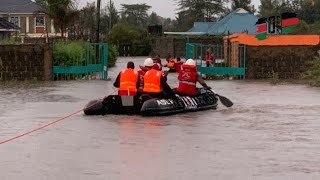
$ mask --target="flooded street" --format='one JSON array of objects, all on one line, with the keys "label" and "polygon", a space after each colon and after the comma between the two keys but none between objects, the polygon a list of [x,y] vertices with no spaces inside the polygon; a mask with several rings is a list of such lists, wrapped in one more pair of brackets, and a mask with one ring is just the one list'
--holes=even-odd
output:
[{"label": "flooded street", "polygon": [[[56,180],[104,180],[108,179],[135,180],[206,180],[210,179],[221,180],[302,180],[320,179],[320,89],[307,87],[303,85],[285,84],[274,86],[268,82],[219,80],[217,81],[206,81],[216,92],[232,100],[235,105],[231,108],[226,108],[220,103],[217,109],[162,117],[149,117],[118,115],[94,116],[85,116],[82,112],[64,120],[28,135],[0,145],[0,180],[33,180],[37,179]],[[117,66],[108,70],[111,81],[95,80],[65,81],[42,83],[27,85],[21,83],[5,85],[0,84],[0,142],[7,139],[36,128],[82,109],[91,99],[99,99],[116,91],[112,84],[119,71],[124,68],[128,59],[135,61],[137,70],[139,64],[143,64],[144,57],[137,58],[119,58]],[[177,86],[176,74],[169,74],[169,84],[172,88]]]}]

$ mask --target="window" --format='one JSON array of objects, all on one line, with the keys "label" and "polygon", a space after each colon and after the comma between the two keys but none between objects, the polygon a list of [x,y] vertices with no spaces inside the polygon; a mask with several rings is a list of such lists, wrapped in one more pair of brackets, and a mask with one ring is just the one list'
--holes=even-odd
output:
[{"label": "window", "polygon": [[45,21],[44,16],[39,16],[37,17],[36,18],[36,27],[44,27],[45,25]]},{"label": "window", "polygon": [[10,22],[15,25],[19,27],[19,17],[9,17],[9,22]]}]

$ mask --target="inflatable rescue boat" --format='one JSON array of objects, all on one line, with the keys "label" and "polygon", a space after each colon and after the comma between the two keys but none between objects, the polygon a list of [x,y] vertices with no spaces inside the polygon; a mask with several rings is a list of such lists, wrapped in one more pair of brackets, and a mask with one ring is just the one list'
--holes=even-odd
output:
[{"label": "inflatable rescue boat", "polygon": [[146,95],[134,96],[126,96],[110,95],[103,99],[90,101],[84,108],[84,113],[87,115],[95,115],[118,114],[137,114],[145,116],[152,116],[173,114],[191,111],[197,111],[209,109],[216,109],[218,102],[218,98],[216,94],[209,90],[206,90],[200,87],[196,96],[180,96],[174,99],[169,99],[151,98]]}]

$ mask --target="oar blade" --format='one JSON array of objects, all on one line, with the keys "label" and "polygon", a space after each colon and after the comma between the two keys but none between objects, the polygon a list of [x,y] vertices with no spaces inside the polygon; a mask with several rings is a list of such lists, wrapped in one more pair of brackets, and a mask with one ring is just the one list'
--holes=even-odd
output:
[{"label": "oar blade", "polygon": [[233,102],[227,98],[223,96],[216,94],[219,98],[221,103],[225,106],[228,107],[229,107],[233,106]]}]

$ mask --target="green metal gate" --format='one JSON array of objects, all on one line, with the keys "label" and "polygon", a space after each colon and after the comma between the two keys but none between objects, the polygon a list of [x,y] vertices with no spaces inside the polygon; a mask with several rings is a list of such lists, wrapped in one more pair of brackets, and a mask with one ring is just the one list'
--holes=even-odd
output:
[{"label": "green metal gate", "polygon": [[[85,48],[85,53],[80,53],[78,55],[71,57],[66,61],[69,63],[54,60],[52,72],[54,80],[67,80],[82,79],[89,78],[89,76],[95,76],[95,78],[106,80],[108,76],[108,43],[86,43]],[[52,47],[55,48],[55,46]]]},{"label": "green metal gate", "polygon": [[[246,45],[206,45],[195,43],[186,43],[186,59],[190,58],[195,60],[197,64],[197,69],[201,74],[216,75],[226,75],[239,76],[240,79],[245,79],[246,57]],[[206,52],[210,48],[214,56],[214,62],[212,66],[207,67],[206,65],[205,58]]]}]

